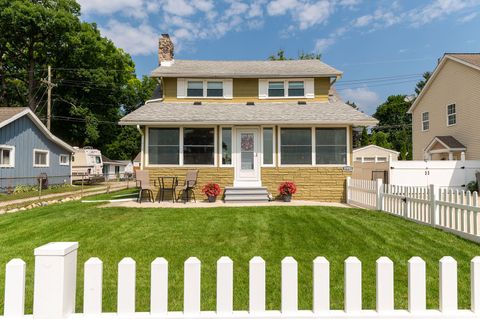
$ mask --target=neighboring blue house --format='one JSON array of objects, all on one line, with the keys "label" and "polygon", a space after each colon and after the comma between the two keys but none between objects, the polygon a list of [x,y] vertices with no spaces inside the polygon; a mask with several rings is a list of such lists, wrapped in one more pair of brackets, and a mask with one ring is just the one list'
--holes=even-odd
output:
[{"label": "neighboring blue house", "polygon": [[71,184],[71,156],[74,151],[72,147],[52,134],[35,115],[29,108],[17,107],[0,107],[0,192],[4,192],[10,188],[11,189],[18,185],[34,185],[38,184],[37,177],[42,174],[47,175],[49,185],[58,184]]}]

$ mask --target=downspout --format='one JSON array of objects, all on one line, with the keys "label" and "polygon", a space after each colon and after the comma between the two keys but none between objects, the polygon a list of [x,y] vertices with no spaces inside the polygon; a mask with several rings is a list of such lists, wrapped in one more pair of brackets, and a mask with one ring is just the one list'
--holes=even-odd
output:
[{"label": "downspout", "polygon": [[141,135],[141,149],[140,156],[141,162],[141,170],[145,169],[144,168],[144,140],[145,138],[144,133],[141,128],[140,125],[135,126]]}]

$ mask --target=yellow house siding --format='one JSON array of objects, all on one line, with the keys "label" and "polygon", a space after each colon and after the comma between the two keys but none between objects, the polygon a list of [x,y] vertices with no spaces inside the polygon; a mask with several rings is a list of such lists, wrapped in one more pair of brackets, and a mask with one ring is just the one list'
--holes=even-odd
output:
[{"label": "yellow house siding", "polygon": [[[185,98],[177,99],[177,78],[163,78],[164,100],[169,102],[174,101],[195,101],[202,100],[220,102],[220,101],[235,102],[248,102],[246,101],[261,102],[290,101],[293,99],[259,99],[259,86],[257,78],[243,78],[233,79],[233,99],[219,100],[217,99],[213,100],[205,98]],[[299,98],[293,100],[318,101],[328,101],[328,95],[330,87],[330,78],[314,78],[314,86],[315,98],[311,99]]]},{"label": "yellow house siding", "polygon": [[[454,137],[467,147],[466,159],[480,159],[480,134],[478,134],[478,123],[480,123],[480,71],[466,66],[454,61],[448,60],[440,70],[421,100],[413,111],[412,117],[413,155],[414,160],[424,160],[424,150],[431,141],[436,136],[450,135]],[[447,126],[447,105],[452,103],[456,104],[457,120],[457,124],[452,126]],[[430,130],[422,132],[422,112],[429,112],[430,122]]]}]

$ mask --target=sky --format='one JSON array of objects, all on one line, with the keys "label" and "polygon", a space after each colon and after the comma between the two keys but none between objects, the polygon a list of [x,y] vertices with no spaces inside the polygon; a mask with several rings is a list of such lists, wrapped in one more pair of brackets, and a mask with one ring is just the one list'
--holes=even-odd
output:
[{"label": "sky", "polygon": [[96,23],[103,34],[131,55],[136,65],[137,76],[147,75],[158,65],[157,52],[159,35],[169,33],[175,44],[175,59],[217,60],[264,60],[282,48],[288,57],[296,58],[300,52],[322,53],[322,61],[342,71],[344,76],[335,84],[342,99],[353,101],[366,113],[373,114],[375,110],[390,94],[413,94],[416,82],[420,79],[423,72],[433,70],[444,52],[480,52],[480,0],[401,0],[395,1],[349,0],[109,0],[78,0],[82,7],[82,20]]}]

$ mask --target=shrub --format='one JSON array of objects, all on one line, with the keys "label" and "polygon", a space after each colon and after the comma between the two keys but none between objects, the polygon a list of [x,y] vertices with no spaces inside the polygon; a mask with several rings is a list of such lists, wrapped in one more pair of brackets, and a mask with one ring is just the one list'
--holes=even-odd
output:
[{"label": "shrub", "polygon": [[478,183],[476,181],[472,181],[467,184],[467,189],[471,192],[478,191]]},{"label": "shrub", "polygon": [[221,189],[219,185],[216,183],[211,182],[207,184],[202,188],[202,192],[207,196],[211,197],[211,196],[215,197],[219,195],[221,193]]},{"label": "shrub", "polygon": [[38,190],[38,186],[34,185],[16,185],[14,191],[13,191],[15,194],[22,193],[37,191]]},{"label": "shrub", "polygon": [[282,182],[279,187],[279,193],[284,196],[288,195],[292,195],[296,193],[297,189],[295,182],[287,181],[286,182]]}]

